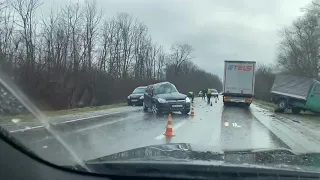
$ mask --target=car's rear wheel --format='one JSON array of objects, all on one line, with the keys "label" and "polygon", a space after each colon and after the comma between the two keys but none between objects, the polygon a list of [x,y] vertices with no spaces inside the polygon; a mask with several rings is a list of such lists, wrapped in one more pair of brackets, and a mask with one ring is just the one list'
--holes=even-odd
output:
[{"label": "car's rear wheel", "polygon": [[281,99],[277,101],[277,104],[278,108],[277,106],[278,112],[284,112],[284,111],[287,107],[287,101],[285,99]]},{"label": "car's rear wheel", "polygon": [[159,109],[158,109],[156,104],[154,103],[153,102],[151,109],[152,113],[156,115],[159,115],[160,113]]}]

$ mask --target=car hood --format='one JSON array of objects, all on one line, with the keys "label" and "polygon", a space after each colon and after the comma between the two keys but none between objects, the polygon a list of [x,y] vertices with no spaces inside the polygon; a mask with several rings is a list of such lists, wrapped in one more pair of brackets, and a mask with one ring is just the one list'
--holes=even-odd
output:
[{"label": "car hood", "polygon": [[181,100],[186,98],[187,96],[184,94],[177,92],[173,93],[161,94],[156,95],[156,97],[161,98],[167,100]]},{"label": "car hood", "polygon": [[138,98],[144,95],[143,93],[140,93],[136,94],[131,94],[129,95],[131,99],[132,98]]},{"label": "car hood", "polygon": [[219,162],[219,165],[226,164],[235,164],[240,166],[253,165],[257,167],[281,168],[295,170],[308,169],[312,168],[319,171],[320,167],[320,153],[300,154],[296,154],[290,150],[285,148],[269,149],[253,149],[225,150],[215,147],[184,143],[171,143],[167,144],[157,145],[143,147],[121,152],[110,155],[85,162],[88,164],[119,161],[141,161],[157,161],[190,162],[211,162],[209,163]]}]

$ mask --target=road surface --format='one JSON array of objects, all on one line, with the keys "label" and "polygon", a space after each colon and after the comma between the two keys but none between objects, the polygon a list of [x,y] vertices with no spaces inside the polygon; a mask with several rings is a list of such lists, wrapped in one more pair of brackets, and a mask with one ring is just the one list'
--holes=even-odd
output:
[{"label": "road surface", "polygon": [[189,115],[173,114],[172,117],[173,123],[174,137],[170,138],[163,136],[168,119],[168,115],[160,116],[156,116],[150,113],[146,113],[142,111],[142,107],[127,107],[111,110],[107,115],[103,116],[98,114],[97,117],[89,119],[66,119],[58,121],[53,121],[50,130],[55,133],[53,135],[44,128],[39,125],[20,130],[8,126],[8,130],[27,147],[46,160],[61,165],[68,165],[74,163],[73,158],[57,139],[61,138],[70,151],[73,151],[81,160],[88,160],[135,148],[151,145],[170,143],[190,143],[228,150],[255,149],[286,148],[291,149],[296,152],[305,152],[316,151],[320,140],[315,132],[307,126],[301,129],[301,123],[296,122],[280,117],[285,115],[276,115],[265,108],[252,104],[250,108],[230,106],[224,107],[221,99],[212,106],[208,106],[201,98],[196,98],[194,103],[195,107],[195,117],[190,117]]}]

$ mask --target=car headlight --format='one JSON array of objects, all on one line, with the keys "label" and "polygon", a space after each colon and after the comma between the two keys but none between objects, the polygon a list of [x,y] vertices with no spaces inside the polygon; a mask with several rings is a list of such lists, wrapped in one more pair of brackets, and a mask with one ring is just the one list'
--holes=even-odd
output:
[{"label": "car headlight", "polygon": [[190,103],[191,102],[189,98],[187,96],[185,100],[187,102],[185,103]]},{"label": "car headlight", "polygon": [[140,99],[144,99],[144,96],[141,96]]},{"label": "car headlight", "polygon": [[130,99],[130,96],[128,96],[127,99]]},{"label": "car headlight", "polygon": [[158,98],[158,102],[161,103],[166,103],[166,100],[161,98]]}]

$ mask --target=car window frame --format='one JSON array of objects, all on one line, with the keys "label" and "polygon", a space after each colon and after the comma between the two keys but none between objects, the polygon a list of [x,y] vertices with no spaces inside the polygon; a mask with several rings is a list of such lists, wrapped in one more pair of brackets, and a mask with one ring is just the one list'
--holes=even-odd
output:
[{"label": "car window frame", "polygon": [[147,88],[142,87],[138,87],[136,88],[132,91],[132,95],[136,89],[145,89],[145,91],[143,92],[144,94],[147,90]]},{"label": "car window frame", "polygon": [[[314,87],[314,91],[313,92],[314,94],[320,94],[320,85],[317,85]],[[319,87],[319,88],[318,87]],[[318,88],[318,89],[317,89]],[[319,90],[318,90],[319,89]]]}]

